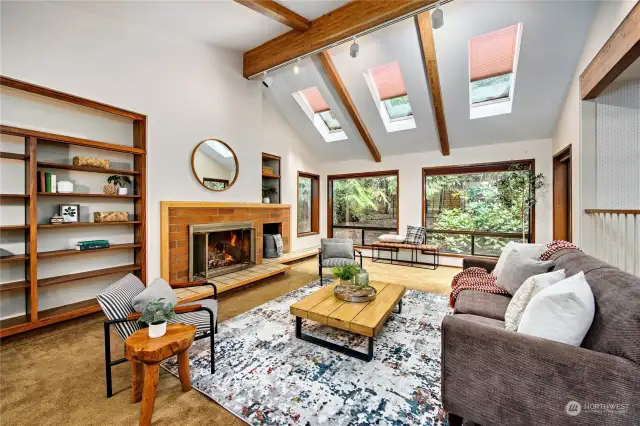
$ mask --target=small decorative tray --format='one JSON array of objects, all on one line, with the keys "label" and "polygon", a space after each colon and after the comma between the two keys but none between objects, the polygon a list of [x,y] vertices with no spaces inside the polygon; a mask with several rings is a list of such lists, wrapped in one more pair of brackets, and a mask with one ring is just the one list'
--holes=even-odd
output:
[{"label": "small decorative tray", "polygon": [[375,288],[370,286],[364,287],[353,285],[345,285],[339,284],[334,287],[334,294],[338,299],[344,300],[348,302],[367,302],[376,298],[377,292]]}]

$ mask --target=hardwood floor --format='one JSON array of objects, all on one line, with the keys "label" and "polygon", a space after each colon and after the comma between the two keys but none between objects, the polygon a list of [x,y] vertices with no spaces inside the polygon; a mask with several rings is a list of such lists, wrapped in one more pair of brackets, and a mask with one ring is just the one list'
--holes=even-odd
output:
[{"label": "hardwood floor", "polygon": [[[0,383],[0,416],[5,424],[19,425],[34,424],[105,425],[138,424],[140,404],[131,404],[131,369],[127,362],[113,368],[113,382],[114,396],[108,400],[105,396],[104,375],[103,315],[96,315],[63,323],[4,339],[0,343],[0,368],[2,372]],[[212,424],[218,426],[245,425],[243,422],[211,400],[194,390],[183,394],[179,379],[161,369],[152,424],[163,425],[183,425]],[[223,293],[220,299],[220,321],[236,316],[318,278],[316,258],[293,265],[291,271],[283,275],[270,278],[260,283]],[[399,283],[413,289],[447,294],[452,278],[460,269],[441,267],[434,271],[372,263],[365,258],[364,266],[376,281]],[[114,358],[122,356],[123,342],[113,332],[111,353]]]}]

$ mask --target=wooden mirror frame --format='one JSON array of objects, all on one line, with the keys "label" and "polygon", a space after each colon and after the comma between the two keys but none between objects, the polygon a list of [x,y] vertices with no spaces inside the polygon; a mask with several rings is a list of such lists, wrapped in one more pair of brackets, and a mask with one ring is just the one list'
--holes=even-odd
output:
[{"label": "wooden mirror frame", "polygon": [[[209,138],[202,141],[196,145],[192,152],[191,159],[191,163],[192,171],[198,183],[199,183],[205,188],[213,192],[222,192],[227,190],[232,187],[235,183],[238,177],[239,173],[239,164],[237,156],[234,150],[225,142],[219,139],[213,138]],[[220,190],[216,190],[208,187],[200,180],[199,176],[196,171],[194,161],[195,154],[199,147],[204,143],[210,141],[216,141],[224,145],[232,154],[234,159],[236,170],[235,175],[233,179],[226,188]]]}]

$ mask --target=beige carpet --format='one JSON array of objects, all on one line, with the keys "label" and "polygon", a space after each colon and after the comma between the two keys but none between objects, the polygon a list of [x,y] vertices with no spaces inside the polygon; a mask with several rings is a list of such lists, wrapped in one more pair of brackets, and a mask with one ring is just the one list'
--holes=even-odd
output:
[{"label": "beige carpet", "polygon": [[[7,338],[0,342],[0,424],[5,425],[131,425],[138,423],[140,404],[130,404],[130,368],[128,362],[113,368],[113,398],[105,398],[102,314],[92,316]],[[189,425],[204,424],[220,426],[246,424],[195,390],[182,394],[179,380],[161,369],[153,420],[155,425]],[[317,259],[296,264],[284,277],[275,277],[223,296],[220,301],[220,321],[230,318],[306,284],[317,278]],[[412,289],[448,294],[451,279],[460,269],[441,267],[434,271],[375,263],[365,260],[365,267],[375,280],[402,284]],[[112,352],[114,359],[122,356],[123,344],[116,334],[112,333]]]}]

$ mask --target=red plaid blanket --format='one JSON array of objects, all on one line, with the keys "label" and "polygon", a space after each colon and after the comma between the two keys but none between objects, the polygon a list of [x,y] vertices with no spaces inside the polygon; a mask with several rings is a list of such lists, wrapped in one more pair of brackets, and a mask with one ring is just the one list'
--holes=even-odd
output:
[{"label": "red plaid blanket", "polygon": [[[485,269],[477,267],[471,267],[455,275],[452,282],[452,289],[449,302],[450,306],[453,307],[457,297],[462,290],[468,289],[497,294],[510,294],[506,291],[496,285],[496,277],[487,272]],[[556,252],[567,249],[579,249],[573,244],[566,241],[557,240],[547,244],[547,250],[540,256],[540,260],[547,260]]]}]

